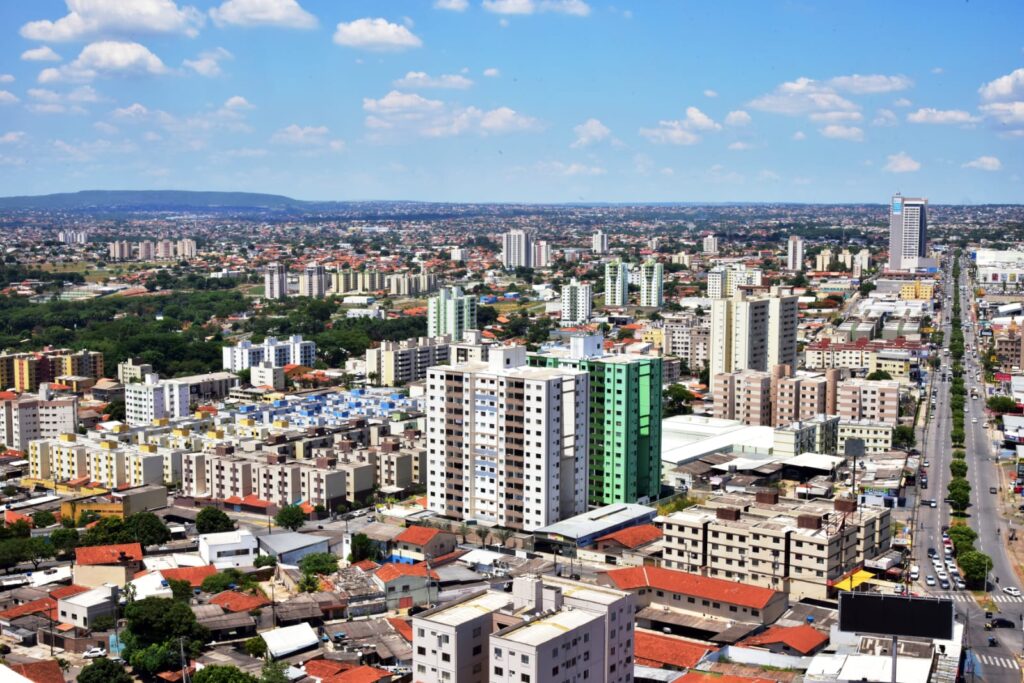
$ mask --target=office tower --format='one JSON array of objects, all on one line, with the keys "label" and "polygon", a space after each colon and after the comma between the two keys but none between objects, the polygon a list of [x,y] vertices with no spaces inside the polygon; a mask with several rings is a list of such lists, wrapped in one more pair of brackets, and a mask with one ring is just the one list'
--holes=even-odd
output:
[{"label": "office tower", "polygon": [[293,335],[286,340],[279,340],[274,337],[267,337],[261,344],[254,344],[248,340],[243,340],[232,346],[226,346],[222,348],[223,369],[232,372],[239,372],[253,367],[264,361],[270,361],[275,368],[290,365],[311,366],[315,364],[316,346],[315,342],[306,340],[300,335]]},{"label": "office tower", "polygon": [[189,384],[168,380],[161,380],[157,374],[145,375],[144,381],[140,383],[132,383],[125,386],[125,401],[126,421],[131,425],[147,425],[157,419],[183,417],[189,415]]},{"label": "office tower", "polygon": [[574,277],[569,284],[564,286],[561,293],[561,316],[560,321],[562,325],[578,325],[588,323],[592,312],[592,286],[588,283],[581,283]]},{"label": "office tower", "polygon": [[426,398],[428,461],[427,491],[429,509],[455,520],[474,520],[529,532],[586,511],[587,481],[589,375],[585,372],[564,368],[529,368],[524,347],[491,347],[487,361],[431,367],[428,372]]},{"label": "office tower", "polygon": [[605,265],[605,283],[604,302],[606,307],[622,307],[628,304],[629,273],[627,265],[617,259]]},{"label": "office tower", "polygon": [[428,299],[428,337],[435,337],[448,335],[454,343],[463,341],[466,331],[477,328],[477,301],[473,295],[463,293],[460,287],[446,287]]},{"label": "office tower", "polygon": [[825,248],[817,254],[815,262],[815,271],[829,271],[831,268],[831,263],[833,259],[833,253],[829,248]]},{"label": "office tower", "polygon": [[197,246],[195,240],[187,238],[178,240],[176,247],[177,255],[179,259],[192,259],[196,257],[197,251]]},{"label": "office tower", "polygon": [[711,311],[710,371],[712,375],[746,369],[766,370],[775,365],[785,364],[796,368],[796,335],[798,314],[797,297],[774,286],[769,295],[747,295],[741,289],[733,298],[713,299]]},{"label": "office tower", "polygon": [[531,232],[519,229],[514,229],[502,235],[502,254],[501,258],[503,266],[507,269],[524,268],[533,268],[533,236]]},{"label": "office tower", "polygon": [[397,386],[426,377],[427,370],[430,366],[448,363],[450,355],[450,338],[445,336],[435,338],[427,337],[414,338],[400,341],[382,341],[379,347],[368,349],[365,356],[367,377],[373,376],[376,384],[383,386]]},{"label": "office tower", "polygon": [[597,255],[601,255],[607,253],[608,249],[608,241],[607,236],[603,231],[597,230],[592,237],[592,252]]},{"label": "office tower", "polygon": [[663,290],[664,268],[663,264],[651,259],[642,264],[640,268],[640,306],[658,308],[663,305]]},{"label": "office tower", "polygon": [[735,295],[738,287],[743,286],[761,286],[763,274],[760,269],[752,268],[748,269],[743,263],[739,264],[729,264],[716,266],[707,274],[707,294],[709,298],[730,298]]},{"label": "office tower", "polygon": [[704,237],[702,245],[703,252],[707,254],[717,254],[719,250],[718,238],[714,235],[709,235]]},{"label": "office tower", "polygon": [[804,243],[802,238],[797,235],[790,235],[787,245],[787,270],[795,272],[803,270],[804,250]]},{"label": "office tower", "polygon": [[927,208],[928,200],[924,198],[904,198],[899,193],[892,197],[890,214],[889,271],[912,271],[921,266],[921,261],[927,256]]},{"label": "office tower", "polygon": [[589,373],[590,381],[589,413],[590,439],[588,483],[588,502],[592,507],[620,503],[643,503],[660,497],[661,468],[662,359],[656,356],[633,354],[605,354],[602,336],[571,336],[569,346],[529,355],[529,362],[532,366],[577,370]]},{"label": "office tower", "polygon": [[327,281],[326,272],[324,266],[317,264],[307,264],[299,278],[299,296],[315,298],[322,298],[326,297]]},{"label": "office tower", "polygon": [[274,262],[267,265],[264,272],[265,286],[265,298],[270,299],[284,299],[287,295],[287,270],[283,263]]},{"label": "office tower", "polygon": [[534,243],[532,261],[533,267],[538,268],[545,268],[550,266],[552,260],[550,243],[543,240],[539,240]]}]

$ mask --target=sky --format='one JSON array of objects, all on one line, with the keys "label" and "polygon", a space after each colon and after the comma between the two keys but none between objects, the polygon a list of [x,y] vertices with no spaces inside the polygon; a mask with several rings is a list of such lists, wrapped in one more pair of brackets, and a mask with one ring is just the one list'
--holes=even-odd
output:
[{"label": "sky", "polygon": [[878,2],[614,0],[34,0],[0,2],[0,195],[35,194],[93,189],[177,189],[269,192],[303,199],[486,202],[885,202],[894,191],[940,203],[1024,203],[1024,2]]}]

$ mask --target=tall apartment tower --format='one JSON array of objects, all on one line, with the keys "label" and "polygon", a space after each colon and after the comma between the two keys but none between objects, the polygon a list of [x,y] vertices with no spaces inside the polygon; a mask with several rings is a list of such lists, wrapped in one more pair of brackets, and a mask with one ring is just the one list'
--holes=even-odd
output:
[{"label": "tall apartment tower", "polygon": [[427,376],[427,492],[429,509],[457,520],[475,520],[529,532],[586,511],[587,504],[587,463],[589,440],[589,374],[568,368],[529,368],[524,347],[491,347],[487,361],[431,367]]},{"label": "tall apartment tower", "polygon": [[264,273],[265,285],[265,298],[270,299],[284,299],[287,295],[287,270],[283,263],[274,262],[269,264],[265,269]]},{"label": "tall apartment tower", "polygon": [[299,296],[318,298],[325,298],[327,289],[327,278],[324,266],[319,264],[310,264],[305,267],[299,279]]},{"label": "tall apartment tower", "polygon": [[607,253],[608,249],[608,243],[607,234],[599,230],[592,235],[592,253],[599,255]]},{"label": "tall apartment tower", "polygon": [[716,266],[707,274],[707,294],[709,298],[730,298],[734,296],[738,287],[743,285],[754,286],[761,286],[763,279],[763,274],[761,270],[756,268],[747,268],[745,264],[729,264]]},{"label": "tall apartment tower", "polygon": [[920,260],[927,256],[927,208],[928,200],[924,198],[906,198],[898,194],[892,197],[890,210],[889,271],[912,271],[918,268]]},{"label": "tall apartment tower", "polygon": [[709,368],[711,375],[748,369],[766,371],[773,366],[782,364],[796,367],[798,310],[797,297],[774,286],[769,295],[748,295],[740,289],[733,298],[713,299],[711,311],[711,342],[709,352]]},{"label": "tall apartment tower", "polygon": [[473,295],[463,294],[460,287],[445,287],[440,290],[437,295],[430,297],[428,301],[428,337],[435,337],[447,335],[455,342],[463,341],[467,330],[476,329],[477,325],[477,301]]},{"label": "tall apartment tower", "polygon": [[507,269],[514,269],[520,267],[529,268],[533,267],[533,236],[531,232],[519,229],[514,229],[502,235],[502,264]]},{"label": "tall apartment tower", "polygon": [[640,306],[659,308],[663,305],[663,288],[664,268],[663,264],[652,259],[642,263],[640,270]]},{"label": "tall apartment tower", "polygon": [[533,245],[532,265],[536,268],[545,268],[550,266],[552,259],[550,242],[544,240],[537,240]]},{"label": "tall apartment tower", "polygon": [[707,254],[717,254],[719,250],[718,238],[714,235],[708,235],[704,237],[702,245],[703,252]]},{"label": "tall apartment tower", "polygon": [[605,264],[605,307],[625,307],[628,303],[629,271],[626,264],[619,259]]},{"label": "tall apartment tower", "polygon": [[802,238],[797,235],[791,235],[788,240],[787,259],[787,270],[795,272],[803,270],[804,252],[804,243]]},{"label": "tall apartment tower", "polygon": [[574,277],[569,284],[564,286],[561,293],[561,316],[560,321],[562,325],[578,325],[588,323],[592,312],[592,286],[588,283],[580,283]]}]

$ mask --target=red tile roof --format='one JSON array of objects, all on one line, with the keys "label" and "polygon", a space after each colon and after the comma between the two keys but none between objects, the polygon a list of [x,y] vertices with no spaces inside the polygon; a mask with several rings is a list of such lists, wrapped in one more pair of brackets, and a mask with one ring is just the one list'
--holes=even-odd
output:
[{"label": "red tile roof", "polygon": [[322,659],[314,659],[305,662],[304,667],[308,676],[323,679],[334,675],[345,669],[346,665],[340,662]]},{"label": "red tile roof", "polygon": [[74,596],[90,590],[90,588],[78,585],[72,584],[67,586],[61,586],[49,591],[49,596],[58,600]]},{"label": "red tile roof", "polygon": [[375,683],[382,680],[390,680],[392,675],[390,672],[370,666],[360,666],[340,673],[325,679],[323,683]]},{"label": "red tile roof", "polygon": [[141,543],[135,543],[101,546],[82,547],[76,548],[76,565],[108,565],[119,564],[124,561],[141,561],[143,554]]},{"label": "red tile roof", "polygon": [[51,659],[24,663],[7,663],[10,669],[36,683],[65,683],[63,673],[56,659]]},{"label": "red tile roof", "polygon": [[387,621],[394,628],[396,632],[409,642],[412,643],[413,639],[413,632],[410,620],[399,618],[388,618]]},{"label": "red tile roof", "polygon": [[373,561],[368,559],[366,559],[351,565],[354,567],[359,569],[364,572],[371,572],[377,569],[380,565]]},{"label": "red tile roof", "polygon": [[[427,570],[426,566],[421,564],[413,565],[398,563],[387,563],[382,566],[375,572],[375,576],[383,582],[387,583],[402,577],[409,576],[427,577]],[[429,573],[431,579],[438,579],[437,573],[431,570]]]},{"label": "red tile roof", "polygon": [[804,655],[811,653],[829,641],[827,635],[807,624],[792,627],[775,626],[762,633],[744,639],[738,644],[747,646],[770,645],[780,643]]},{"label": "red tile roof", "polygon": [[31,527],[34,526],[33,519],[29,516],[10,509],[4,511],[4,516],[3,520],[6,525],[12,525],[20,521],[23,521]]},{"label": "red tile roof", "polygon": [[673,683],[777,683],[775,679],[755,677],[748,677],[724,674],[717,674],[695,671],[691,671],[674,680]]},{"label": "red tile roof", "polygon": [[159,570],[164,579],[169,580],[188,581],[193,588],[199,588],[206,578],[217,573],[217,569],[212,565],[207,565],[196,567],[182,567],[170,569],[163,569]]},{"label": "red tile roof", "polygon": [[210,599],[210,603],[221,606],[225,611],[234,613],[245,612],[260,608],[271,603],[264,596],[248,594],[235,591],[224,591],[214,596]]},{"label": "red tile roof", "polygon": [[428,543],[442,532],[436,528],[413,525],[408,527],[395,537],[395,541],[407,543],[411,545],[422,546]]},{"label": "red tile roof", "polygon": [[650,524],[645,524],[624,529],[608,534],[597,539],[597,542],[613,541],[626,548],[633,549],[662,538],[662,532],[657,526]]},{"label": "red tile roof", "polygon": [[32,614],[47,613],[50,619],[57,620],[57,601],[51,598],[46,597],[11,607],[0,612],[0,621],[10,621],[16,618]]},{"label": "red tile roof", "polygon": [[634,663],[659,668],[671,667],[682,668],[691,668],[697,665],[709,651],[717,651],[716,647],[707,644],[688,641],[678,637],[664,635],[639,629],[634,632]]},{"label": "red tile roof", "polygon": [[778,592],[771,589],[737,583],[726,580],[707,577],[676,570],[652,567],[634,567],[607,571],[606,574],[618,589],[629,590],[641,588],[654,588],[665,591],[689,595],[762,610]]}]

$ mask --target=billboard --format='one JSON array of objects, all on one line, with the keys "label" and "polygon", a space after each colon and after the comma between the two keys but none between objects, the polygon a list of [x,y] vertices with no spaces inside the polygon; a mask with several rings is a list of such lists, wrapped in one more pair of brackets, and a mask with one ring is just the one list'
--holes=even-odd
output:
[{"label": "billboard", "polygon": [[952,601],[870,593],[860,593],[842,592],[839,597],[839,627],[840,631],[883,635],[927,638],[948,640],[952,638],[954,625],[954,609]]}]

